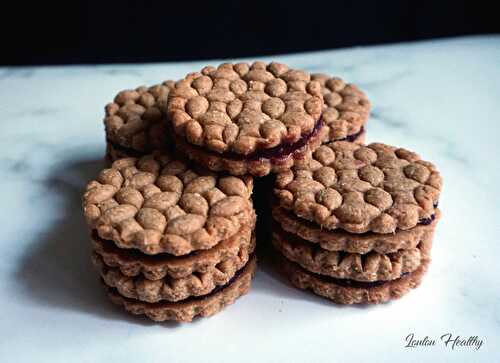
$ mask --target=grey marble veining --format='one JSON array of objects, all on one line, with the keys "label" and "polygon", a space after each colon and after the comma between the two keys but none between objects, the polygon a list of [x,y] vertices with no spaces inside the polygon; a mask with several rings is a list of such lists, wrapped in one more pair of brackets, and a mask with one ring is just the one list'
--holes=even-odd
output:
[{"label": "grey marble veining", "polygon": [[[338,307],[309,294],[294,290],[265,266],[258,271],[251,293],[221,314],[183,326],[169,324],[159,325],[124,314],[107,301],[89,261],[89,246],[86,228],[80,209],[80,197],[85,184],[103,167],[104,135],[102,120],[104,106],[118,90],[180,78],[186,73],[204,66],[205,62],[167,63],[163,64],[0,68],[0,142],[1,250],[3,262],[0,266],[1,306],[0,329],[0,355],[2,361],[30,362],[167,361],[241,362],[348,361],[461,361],[487,362],[500,361],[500,299],[498,259],[500,255],[500,190],[497,185],[500,175],[498,164],[500,127],[500,36],[485,36],[287,55],[272,58],[312,72],[331,73],[358,84],[369,96],[373,104],[373,113],[368,126],[367,142],[380,141],[414,150],[438,166],[444,176],[444,188],[440,204],[443,214],[435,238],[432,265],[421,287],[399,301],[375,307]],[[445,333],[479,337],[485,341],[479,351],[469,347],[445,347],[438,338]],[[411,333],[421,338],[428,336],[438,340],[434,347],[405,348],[405,338]]]}]

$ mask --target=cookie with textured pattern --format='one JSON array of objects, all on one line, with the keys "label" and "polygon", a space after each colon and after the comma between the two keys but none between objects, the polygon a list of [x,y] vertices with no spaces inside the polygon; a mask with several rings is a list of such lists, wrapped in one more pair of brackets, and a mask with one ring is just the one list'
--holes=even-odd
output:
[{"label": "cookie with textured pattern", "polygon": [[170,93],[166,111],[173,130],[176,135],[176,144],[190,157],[200,162],[205,162],[212,170],[220,171],[224,170],[236,175],[248,174],[263,176],[272,171],[283,170],[285,165],[293,164],[294,160],[301,159],[316,148],[326,134],[322,129],[321,114],[323,110],[322,90],[319,82],[311,80],[311,76],[304,71],[294,70],[283,64],[255,62],[255,63],[222,64],[217,67],[206,66],[199,72],[190,73],[183,79],[177,82]]},{"label": "cookie with textured pattern", "polygon": [[373,251],[365,254],[349,253],[342,251],[329,251],[284,231],[277,226],[273,232],[273,246],[287,259],[298,264],[309,272],[341,279],[346,279],[371,282],[397,279],[403,274],[415,271],[420,265],[422,261],[429,258],[432,245],[432,234],[413,248],[397,250],[398,251],[386,254],[377,253]]},{"label": "cookie with textured pattern", "polygon": [[309,290],[318,295],[326,298],[338,304],[375,304],[387,302],[391,300],[398,299],[420,285],[422,279],[428,268],[429,260],[424,260],[416,270],[410,273],[403,274],[399,278],[389,281],[363,282],[345,279],[339,279],[312,273],[304,269],[297,264],[281,257],[281,265],[287,277],[294,286],[300,289]]},{"label": "cookie with textured pattern", "polygon": [[248,262],[249,258],[255,247],[255,238],[252,238],[249,244],[242,246],[239,254],[231,258],[223,260],[213,267],[202,273],[198,272],[179,278],[174,278],[168,277],[152,281],[141,276],[129,277],[122,274],[119,269],[108,266],[102,257],[98,253],[94,252],[92,258],[94,264],[98,270],[105,284],[116,289],[122,296],[152,303],[164,300],[175,302],[186,299],[192,296],[199,296],[208,294],[218,286],[226,285],[235,274],[239,270]]},{"label": "cookie with textured pattern", "polygon": [[434,165],[421,159],[417,154],[407,150],[378,143],[374,143],[366,146],[342,141],[322,145],[313,154],[313,158],[296,164],[292,169],[278,174],[276,178],[275,193],[280,206],[291,211],[299,217],[314,222],[323,228],[332,230],[341,229],[353,233],[373,232],[382,234],[393,233],[397,230],[408,230],[420,224],[429,224],[434,220],[442,183],[441,176]]},{"label": "cookie with textured pattern", "polygon": [[124,297],[116,290],[105,285],[109,296],[112,302],[125,308],[128,312],[138,315],[145,315],[152,320],[160,322],[168,320],[182,322],[191,322],[196,316],[205,317],[213,315],[223,309],[227,306],[235,302],[235,300],[249,291],[252,278],[255,272],[256,264],[254,255],[243,269],[239,270],[231,281],[226,285],[217,289],[206,295],[197,297],[192,297],[182,301],[176,302],[168,302],[164,301],[155,303],[150,303]]},{"label": "cookie with textured pattern", "polygon": [[371,105],[366,95],[355,85],[344,82],[341,78],[329,76],[325,74],[312,74],[310,79],[317,81],[321,84],[324,103],[324,107],[322,115],[322,121],[327,135],[324,141],[326,143],[332,141],[347,141],[359,143],[364,143],[365,133],[365,126],[369,117]]},{"label": "cookie with textured pattern", "polygon": [[94,252],[100,255],[105,264],[120,271],[121,274],[128,277],[142,276],[149,280],[158,280],[168,277],[176,279],[182,278],[194,274],[202,274],[214,269],[218,265],[224,261],[235,259],[245,251],[252,242],[252,231],[254,227],[254,223],[250,226],[244,226],[239,232],[227,239],[222,241],[215,246],[209,249],[196,251],[184,256],[175,256],[168,254],[146,255],[138,251],[131,249],[120,249],[111,241],[107,241],[98,237],[96,233],[93,233],[91,240]]},{"label": "cookie with textured pattern", "polygon": [[409,230],[399,230],[395,233],[385,234],[381,234],[370,232],[359,234],[349,233],[339,229],[334,230],[322,229],[317,224],[295,216],[292,212],[284,209],[278,206],[274,206],[272,210],[273,220],[278,223],[281,228],[290,234],[295,235],[309,242],[317,244],[323,249],[330,251],[342,251],[350,253],[356,253],[365,254],[373,251],[382,254],[392,253],[402,249],[411,249],[416,247],[419,243],[433,238],[433,234],[436,226],[441,216],[440,210],[436,209],[434,218],[427,224],[420,224]]},{"label": "cookie with textured pattern", "polygon": [[84,214],[91,229],[95,230],[100,238],[113,241],[119,248],[136,248],[147,254],[167,253],[178,256],[188,254],[196,250],[208,249],[237,233],[244,226],[252,225],[254,218],[253,206],[250,199],[253,186],[252,178],[248,176],[239,177],[218,175],[191,165],[164,152],[158,152],[139,158],[126,158],[115,161],[110,168],[103,170],[96,179],[88,184],[83,199]]},{"label": "cookie with textured pattern", "polygon": [[167,81],[151,87],[142,86],[135,89],[123,90],[116,95],[113,102],[106,105],[104,121],[107,145],[106,153],[109,160],[113,161],[123,157],[139,157],[156,150],[162,150],[172,146],[173,140],[169,140],[165,116],[161,110],[167,103],[169,93],[174,85],[174,81]]}]

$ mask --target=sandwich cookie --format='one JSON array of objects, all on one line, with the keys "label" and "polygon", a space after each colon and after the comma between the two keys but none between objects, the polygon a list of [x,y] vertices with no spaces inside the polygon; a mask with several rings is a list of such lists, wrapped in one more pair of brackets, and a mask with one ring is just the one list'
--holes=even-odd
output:
[{"label": "sandwich cookie", "polygon": [[273,244],[281,256],[283,267],[294,286],[304,289],[309,289],[340,304],[366,303],[379,303],[398,298],[419,284],[429,264],[434,231],[441,215],[437,206],[442,184],[441,176],[434,165],[421,159],[418,155],[407,150],[382,144],[362,145],[345,141],[324,144],[314,152],[312,159],[295,165],[292,169],[277,175],[275,186],[276,203],[273,207],[273,217],[276,224],[273,233]]},{"label": "sandwich cookie", "polygon": [[91,239],[93,248],[92,259],[109,294],[113,300],[133,312],[140,311],[155,320],[168,320],[189,321],[196,316],[208,316],[220,310],[248,290],[255,266],[254,250],[255,246],[254,230],[256,217],[251,198],[253,187],[252,178],[217,174],[195,166],[167,152],[158,151],[140,158],[124,158],[116,160],[109,168],[102,171],[96,179],[88,184],[83,199],[83,210],[91,231]]},{"label": "sandwich cookie", "polygon": [[321,117],[324,104],[320,82],[312,80],[310,75],[303,71],[291,69],[284,64],[255,62],[255,63],[222,64],[217,67],[206,66],[199,72],[191,73],[176,83],[170,93],[166,112],[174,134],[178,150],[190,158],[214,171],[220,172],[224,171],[234,175],[246,175],[263,176],[273,172],[283,171],[294,165],[295,161],[308,157],[321,143],[327,135]]}]

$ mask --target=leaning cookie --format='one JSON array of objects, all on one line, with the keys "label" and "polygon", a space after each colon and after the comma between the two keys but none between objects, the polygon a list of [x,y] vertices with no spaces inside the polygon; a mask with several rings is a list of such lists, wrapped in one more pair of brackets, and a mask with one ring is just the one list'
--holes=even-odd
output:
[{"label": "leaning cookie", "polygon": [[170,93],[166,112],[176,139],[176,146],[190,158],[217,172],[226,171],[234,175],[248,174],[262,176],[290,168],[296,160],[304,159],[321,144],[326,134],[321,117],[324,105],[320,82],[311,80],[311,76],[306,72],[290,69],[284,64],[255,62],[255,63],[222,64],[217,67],[205,67],[199,72],[189,74],[175,85]]},{"label": "leaning cookie", "polygon": [[126,158],[115,161],[110,168],[102,171],[97,179],[88,184],[83,199],[84,214],[90,227],[101,239],[113,241],[119,248],[135,248],[146,254],[168,253],[176,256],[185,255],[194,251],[208,249],[237,233],[241,228],[254,223],[254,212],[250,198],[253,186],[252,178],[217,175],[200,168],[192,167],[187,163],[164,152],[158,152],[139,158]]},{"label": "leaning cookie", "polygon": [[346,141],[360,143],[364,143],[366,133],[365,129],[370,113],[371,105],[367,97],[356,85],[344,82],[340,77],[332,77],[325,74],[312,74],[310,79],[317,81],[321,84],[324,103],[324,107],[322,115],[323,126],[325,130],[326,136],[323,142],[327,143],[331,141]]},{"label": "leaning cookie", "polygon": [[293,285],[298,288],[306,290],[311,290],[316,294],[331,300],[336,303],[341,304],[375,304],[387,302],[391,300],[398,299],[420,285],[423,277],[427,270],[429,264],[429,260],[424,260],[416,270],[412,272],[402,274],[399,278],[388,281],[365,282],[343,279],[339,279],[312,273],[304,269],[295,263],[283,258],[281,260],[283,270]]},{"label": "leaning cookie", "polygon": [[249,291],[252,278],[255,272],[256,266],[256,262],[255,257],[251,257],[250,261],[246,264],[244,268],[238,271],[233,278],[225,285],[214,290],[207,295],[189,298],[179,302],[164,302],[150,303],[124,297],[113,288],[107,287],[108,294],[113,303],[123,306],[128,311],[137,315],[145,315],[152,320],[160,322],[169,320],[183,322],[191,322],[196,316],[205,317],[213,315],[235,302],[235,300]]},{"label": "leaning cookie", "polygon": [[168,95],[174,84],[174,81],[167,81],[151,87],[142,86],[135,89],[124,90],[118,93],[112,102],[106,105],[104,122],[106,134],[106,150],[107,158],[112,161],[125,157],[139,157],[156,150],[162,150],[173,146],[173,140],[169,140],[165,119],[160,109],[167,103]]}]

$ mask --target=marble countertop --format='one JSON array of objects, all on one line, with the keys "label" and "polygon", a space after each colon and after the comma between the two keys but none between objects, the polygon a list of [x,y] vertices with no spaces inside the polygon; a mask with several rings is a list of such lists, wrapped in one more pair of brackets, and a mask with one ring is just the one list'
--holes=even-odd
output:
[{"label": "marble countertop", "polygon": [[[500,360],[500,242],[500,198],[498,157],[500,153],[500,36],[484,36],[279,56],[272,59],[314,72],[332,73],[357,84],[369,94],[374,106],[366,141],[381,141],[415,150],[439,167],[445,182],[440,205],[443,215],[434,240],[433,262],[421,287],[397,302],[371,307],[340,307],[309,294],[293,289],[264,268],[258,271],[251,292],[221,314],[186,325],[156,324],[126,314],[107,301],[89,261],[89,242],[80,207],[80,197],[85,183],[103,167],[104,139],[102,120],[104,106],[118,90],[180,77],[189,71],[219,61],[132,65],[0,68],[0,136],[1,254],[4,259],[0,267],[0,361],[5,362],[134,362],[246,362],[421,361],[426,360],[491,362]],[[440,338],[446,332],[464,338],[476,336],[484,341],[480,348],[444,345]],[[406,348],[406,337],[413,332],[415,339],[427,338],[437,340],[434,346]]]}]

